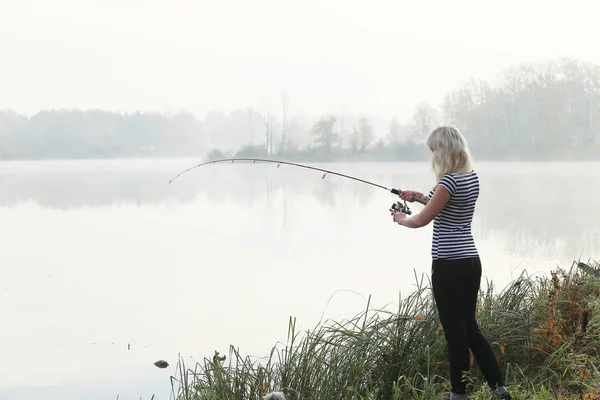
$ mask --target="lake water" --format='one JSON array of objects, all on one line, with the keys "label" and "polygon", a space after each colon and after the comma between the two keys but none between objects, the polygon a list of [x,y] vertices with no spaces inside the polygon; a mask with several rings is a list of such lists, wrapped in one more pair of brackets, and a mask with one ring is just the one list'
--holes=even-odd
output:
[{"label": "lake water", "polygon": [[[168,399],[179,353],[189,365],[215,353],[228,354],[229,345],[237,345],[243,355],[266,356],[277,341],[285,342],[290,315],[297,318],[300,329],[312,328],[322,318],[346,319],[362,311],[370,294],[374,308],[394,307],[400,295],[414,290],[417,278],[430,272],[430,240],[432,225],[414,231],[394,224],[388,210],[397,197],[383,190],[331,175],[322,180],[320,172],[270,164],[211,165],[190,171],[169,185],[168,180],[197,160],[159,160],[0,162],[0,238],[2,245],[0,291],[0,377],[0,397],[4,400],[39,398],[50,399],[151,399]],[[524,269],[530,274],[546,273],[558,265],[568,268],[575,259],[599,258],[600,252],[600,163],[477,163],[482,189],[473,228],[484,266],[484,275],[500,289]],[[434,182],[428,163],[355,163],[324,166],[388,186],[427,191]],[[158,370],[152,363],[163,358],[172,365]],[[417,212],[420,204],[410,205]]]}]

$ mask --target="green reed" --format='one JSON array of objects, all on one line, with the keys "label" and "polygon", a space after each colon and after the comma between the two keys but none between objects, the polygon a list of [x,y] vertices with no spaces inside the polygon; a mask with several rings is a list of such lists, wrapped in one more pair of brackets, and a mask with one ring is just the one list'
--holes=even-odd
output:
[{"label": "green reed", "polygon": [[[438,399],[449,392],[448,367],[445,338],[438,317],[430,287],[417,279],[417,289],[399,301],[397,311],[371,309],[370,297],[364,311],[347,320],[319,322],[313,329],[299,332],[294,318],[289,319],[287,343],[277,343],[266,358],[245,357],[232,345],[225,359],[217,353],[189,369],[181,357],[177,366],[177,374],[171,378],[174,398],[178,400],[217,399],[237,400],[260,399],[271,390],[283,391],[289,400],[312,399]],[[596,263],[574,262],[568,272],[559,269],[546,276],[531,277],[524,273],[497,293],[490,282],[480,293],[477,316],[481,328],[492,344],[505,375],[507,385],[515,394],[514,399],[598,399],[600,382],[600,266]],[[489,392],[474,360],[466,377],[473,399],[489,399]]]}]

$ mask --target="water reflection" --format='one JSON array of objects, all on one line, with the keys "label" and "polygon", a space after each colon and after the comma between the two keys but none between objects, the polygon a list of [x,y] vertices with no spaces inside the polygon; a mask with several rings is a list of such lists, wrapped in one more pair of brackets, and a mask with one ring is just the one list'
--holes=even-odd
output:
[{"label": "water reflection", "polygon": [[576,163],[554,164],[508,164],[506,167],[500,164],[485,165],[483,174],[484,184],[478,218],[480,236],[485,238],[498,232],[503,236],[507,250],[513,249],[519,252],[543,251],[545,255],[557,252],[567,253],[576,258],[581,252],[591,253],[599,251],[600,237],[600,188],[592,183],[600,164]]},{"label": "water reflection", "polygon": [[[213,203],[233,201],[238,205],[251,208],[266,200],[268,209],[283,208],[281,221],[285,231],[290,228],[295,210],[299,207],[298,198],[310,195],[328,210],[343,208],[356,201],[363,211],[375,206],[383,212],[397,199],[377,188],[331,175],[321,178],[321,173],[287,166],[276,167],[270,164],[208,166],[190,171],[168,185],[168,180],[184,169],[194,164],[194,160],[145,160],[141,161],[9,162],[2,163],[0,206],[8,207],[31,201],[43,207],[66,210],[83,207],[99,207],[125,203],[138,206],[152,204],[193,204],[201,196]],[[558,249],[575,256],[583,252],[597,251],[600,240],[600,188],[594,184],[600,163],[479,163],[478,168],[482,181],[482,192],[475,223],[475,231],[479,238],[486,239],[499,235],[504,238],[504,250],[525,253],[535,251],[550,254]],[[414,188],[426,191],[432,182],[429,165],[422,163],[368,163],[364,164],[334,164],[321,166],[389,186]],[[414,204],[413,209],[418,210],[420,206]]]},{"label": "water reflection", "polygon": [[[151,364],[158,359],[176,360],[177,354],[201,358],[217,350],[224,354],[232,343],[245,354],[266,355],[274,343],[286,340],[288,317],[297,317],[300,329],[314,327],[333,292],[340,291],[328,305],[324,318],[345,319],[364,309],[364,297],[371,295],[376,308],[398,299],[398,293],[414,289],[414,276],[429,272],[430,228],[415,231],[394,226],[387,210],[396,197],[380,189],[333,176],[324,177],[312,171],[266,165],[224,165],[195,170],[168,185],[168,180],[194,162],[189,160],[142,161],[2,163],[0,170],[0,240],[4,246],[2,261],[6,267],[0,288],[0,317],[5,323],[0,351],[1,398],[53,397],[63,399],[82,398],[101,385],[111,399],[134,385],[135,398],[150,398],[144,378],[168,394],[170,370],[159,370]],[[544,257],[573,259],[582,252],[593,255],[600,251],[598,188],[592,185],[599,164],[481,164],[482,195],[474,227],[485,264],[485,275],[502,287],[511,271],[507,261],[534,262]],[[330,168],[389,186],[426,190],[433,180],[427,164],[335,164]],[[33,381],[40,386],[72,386],[62,391],[22,389]],[[86,395],[74,389],[86,384]],[[273,292],[286,294],[273,302]]]}]

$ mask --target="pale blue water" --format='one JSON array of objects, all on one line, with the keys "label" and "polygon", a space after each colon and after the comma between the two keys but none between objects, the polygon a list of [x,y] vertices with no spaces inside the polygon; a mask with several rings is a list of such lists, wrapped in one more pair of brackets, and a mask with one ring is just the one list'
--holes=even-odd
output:
[{"label": "pale blue water", "polygon": [[[431,226],[415,231],[393,225],[388,209],[397,198],[383,190],[333,176],[322,179],[319,172],[268,165],[223,165],[198,168],[168,185],[168,180],[196,160],[122,160],[112,161],[0,162],[0,238],[2,245],[0,353],[0,399],[8,399],[141,399],[168,399],[171,391],[169,376],[174,374],[179,353],[191,364],[218,351],[226,355],[230,344],[238,346],[243,354],[266,355],[277,341],[285,342],[289,316],[298,317],[300,328],[311,328],[319,321],[331,296],[337,291],[324,314],[325,318],[348,318],[363,310],[369,294],[375,307],[393,306],[400,294],[413,289],[416,276],[429,273]],[[530,274],[546,272],[558,265],[568,268],[573,259],[600,258],[600,190],[597,186],[600,163],[477,163],[483,188],[473,229],[484,264],[484,274],[500,288],[526,268]],[[328,164],[330,168],[389,186],[427,190],[434,182],[427,164]],[[163,371],[152,364],[160,358],[172,363]]]}]

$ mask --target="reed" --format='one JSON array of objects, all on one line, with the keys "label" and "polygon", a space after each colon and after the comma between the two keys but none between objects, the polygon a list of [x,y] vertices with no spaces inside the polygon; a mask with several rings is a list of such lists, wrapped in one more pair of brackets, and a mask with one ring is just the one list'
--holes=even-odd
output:
[{"label": "reed", "polygon": [[[438,318],[429,284],[417,279],[417,289],[399,301],[398,309],[394,312],[370,309],[370,297],[365,310],[352,318],[341,321],[326,321],[305,332],[297,332],[295,319],[290,317],[287,342],[276,344],[265,359],[244,356],[232,345],[226,358],[217,353],[188,369],[180,356],[176,375],[171,377],[173,396],[176,400],[218,399],[237,400],[260,399],[269,391],[283,391],[289,400],[312,399],[443,399],[449,392],[448,370],[445,339]],[[600,265],[596,262],[575,261],[568,271],[557,269],[548,276],[531,277],[524,273],[498,293],[490,282],[480,293],[477,314],[481,328],[492,344],[506,377],[507,386],[516,399],[600,399]],[[471,399],[490,399],[490,394],[474,360],[468,377]]]}]

